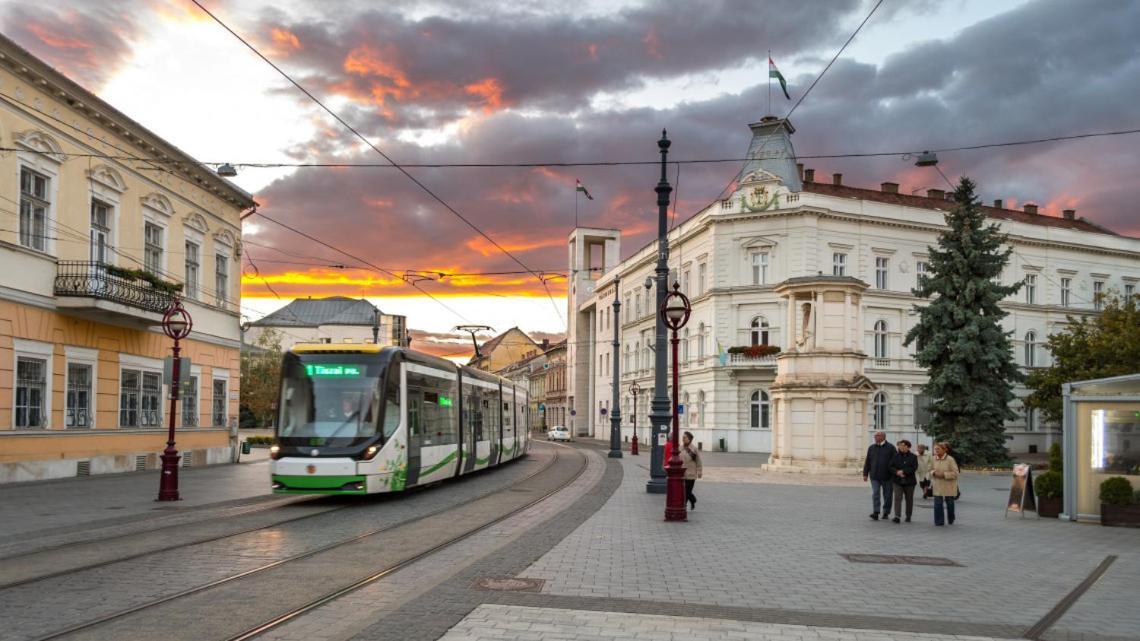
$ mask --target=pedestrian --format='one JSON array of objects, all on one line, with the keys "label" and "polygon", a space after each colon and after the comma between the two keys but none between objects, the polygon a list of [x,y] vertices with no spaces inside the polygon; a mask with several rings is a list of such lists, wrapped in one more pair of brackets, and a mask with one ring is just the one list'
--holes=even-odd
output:
[{"label": "pedestrian", "polygon": [[910,451],[911,443],[904,439],[897,442],[897,451],[890,464],[893,486],[894,523],[898,524],[902,515],[902,503],[905,498],[905,520],[909,523],[912,519],[915,486],[917,482],[916,475],[919,463],[918,457]]},{"label": "pedestrian", "polygon": [[932,456],[925,444],[918,444],[916,450],[917,450],[918,466],[916,476],[919,484],[922,488],[922,499],[929,499],[932,494],[931,486]]},{"label": "pedestrian", "polygon": [[703,471],[700,453],[692,446],[693,436],[692,432],[686,431],[683,435],[683,441],[680,455],[684,465],[686,499],[691,505],[691,509],[695,509],[697,500],[693,492],[696,480],[703,476]]},{"label": "pedestrian", "polygon": [[955,501],[958,494],[958,486],[959,468],[953,457],[948,454],[949,450],[948,444],[943,442],[935,444],[932,468],[934,504],[934,518],[936,526],[942,526],[945,522],[953,526],[955,520]]},{"label": "pedestrian", "polygon": [[889,466],[896,452],[894,446],[887,442],[885,432],[879,431],[874,434],[874,441],[868,449],[863,470],[863,482],[871,481],[873,511],[869,517],[873,520],[880,520],[880,495],[882,495],[882,519],[888,519],[891,508],[892,498],[892,485],[891,474]]}]

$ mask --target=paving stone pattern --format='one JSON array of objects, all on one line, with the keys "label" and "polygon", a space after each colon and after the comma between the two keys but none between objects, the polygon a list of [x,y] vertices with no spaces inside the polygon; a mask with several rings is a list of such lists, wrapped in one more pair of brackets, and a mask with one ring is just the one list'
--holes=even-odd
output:
[{"label": "paving stone pattern", "polygon": [[[900,617],[922,622],[942,620],[1027,628],[1042,617],[1111,553],[1121,557],[1101,582],[1055,629],[1138,639],[1134,605],[1123,617],[1113,598],[1097,600],[1096,595],[1131,587],[1132,599],[1140,582],[1140,548],[1135,530],[1080,525],[1048,519],[1003,519],[1005,493],[994,489],[1008,486],[1008,477],[972,473],[965,477],[957,524],[936,529],[929,510],[916,510],[914,524],[870,521],[870,491],[862,488],[716,483],[697,483],[698,507],[684,524],[664,523],[662,498],[644,493],[645,473],[627,458],[625,483],[604,507],[520,576],[546,579],[543,594],[628,599],[687,604],[686,612],[700,617],[703,605],[769,609],[855,617],[871,615]],[[934,556],[952,559],[963,567],[857,564],[845,560],[839,553]]]}]

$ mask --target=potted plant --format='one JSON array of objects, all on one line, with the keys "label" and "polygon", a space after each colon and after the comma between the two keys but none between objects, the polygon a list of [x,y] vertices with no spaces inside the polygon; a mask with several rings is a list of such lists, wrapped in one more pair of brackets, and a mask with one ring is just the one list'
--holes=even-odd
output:
[{"label": "potted plant", "polygon": [[1063,477],[1060,472],[1051,468],[1043,473],[1034,480],[1034,486],[1038,499],[1037,505],[1039,516],[1049,518],[1058,518],[1063,504]]},{"label": "potted plant", "polygon": [[1140,527],[1140,505],[1135,502],[1134,490],[1127,478],[1120,476],[1115,476],[1107,479],[1101,483],[1100,490],[1101,512],[1101,523],[1106,526]]}]

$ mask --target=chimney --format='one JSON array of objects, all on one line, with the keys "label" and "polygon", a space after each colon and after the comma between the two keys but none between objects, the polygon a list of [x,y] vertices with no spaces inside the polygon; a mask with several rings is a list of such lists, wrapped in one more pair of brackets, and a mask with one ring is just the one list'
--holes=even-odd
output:
[{"label": "chimney", "polygon": [[1035,204],[1028,203],[1024,205],[1024,212],[1027,214],[1036,215],[1038,212],[1038,206]]},{"label": "chimney", "polygon": [[804,182],[814,182],[814,169],[810,168],[806,168],[804,171]]},{"label": "chimney", "polygon": [[1066,209],[1062,211],[1064,220],[1075,220],[1075,209]]},{"label": "chimney", "polygon": [[543,339],[541,343],[541,350],[544,352],[548,350],[550,345],[550,343],[549,339]]},{"label": "chimney", "polygon": [[884,193],[890,193],[897,194],[899,185],[897,183],[889,182],[882,182],[881,185],[881,191]]},{"label": "chimney", "polygon": [[804,164],[802,163],[797,163],[796,165],[798,174],[801,180],[802,181],[804,177]]},{"label": "chimney", "polygon": [[997,209],[1003,209],[1003,200],[1001,199],[995,199],[993,202],[993,207]]},{"label": "chimney", "polygon": [[833,185],[838,186],[842,185],[842,173],[833,173]]},{"label": "chimney", "polygon": [[945,191],[938,189],[927,189],[927,197],[934,199],[940,199],[940,200],[945,198]]}]

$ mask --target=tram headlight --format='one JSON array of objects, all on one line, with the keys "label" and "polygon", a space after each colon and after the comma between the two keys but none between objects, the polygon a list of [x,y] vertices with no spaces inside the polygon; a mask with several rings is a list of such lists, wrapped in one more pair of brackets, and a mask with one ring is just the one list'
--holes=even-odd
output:
[{"label": "tram headlight", "polygon": [[381,447],[374,445],[369,447],[363,452],[361,456],[361,460],[370,460],[374,458],[379,451]]},{"label": "tram headlight", "polygon": [[272,445],[269,449],[269,454],[271,459],[275,460],[279,458],[280,454],[280,447],[277,445]]}]

